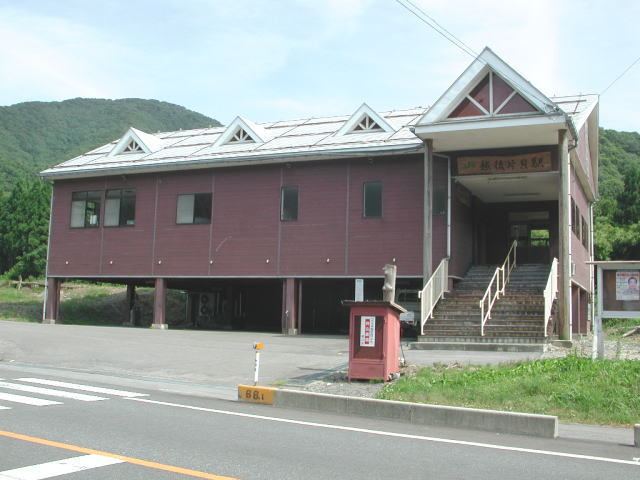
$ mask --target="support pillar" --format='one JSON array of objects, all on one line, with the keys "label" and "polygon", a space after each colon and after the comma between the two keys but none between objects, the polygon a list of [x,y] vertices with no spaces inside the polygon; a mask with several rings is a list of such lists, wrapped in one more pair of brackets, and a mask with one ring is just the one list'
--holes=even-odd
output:
[{"label": "support pillar", "polygon": [[431,276],[432,272],[432,220],[433,203],[432,199],[433,193],[433,142],[430,138],[424,141],[425,148],[424,161],[424,181],[423,210],[424,214],[423,231],[423,285],[427,282]]},{"label": "support pillar", "polygon": [[559,130],[558,157],[560,174],[559,217],[559,248],[558,291],[558,315],[560,339],[565,340],[572,340],[571,313],[572,309],[571,286],[571,210],[570,183],[570,172],[567,130]]},{"label": "support pillar", "polygon": [[159,329],[167,329],[168,327],[166,323],[166,279],[160,278],[155,279],[154,304],[154,309],[153,322],[150,328]]},{"label": "support pillar", "polygon": [[298,298],[296,290],[299,282],[294,278],[286,278],[283,283],[284,296],[283,294],[283,319],[282,323],[283,327],[283,333],[289,335],[298,335],[297,323],[298,315]]},{"label": "support pillar", "polygon": [[126,298],[127,310],[127,319],[125,319],[124,325],[133,326],[135,325],[135,316],[134,312],[135,304],[135,295],[136,297],[135,289],[135,285],[129,283],[127,286]]},{"label": "support pillar", "polygon": [[61,282],[60,279],[49,277],[46,281],[46,294],[43,321],[44,324],[53,324],[57,323],[59,316],[60,292],[60,286]]}]

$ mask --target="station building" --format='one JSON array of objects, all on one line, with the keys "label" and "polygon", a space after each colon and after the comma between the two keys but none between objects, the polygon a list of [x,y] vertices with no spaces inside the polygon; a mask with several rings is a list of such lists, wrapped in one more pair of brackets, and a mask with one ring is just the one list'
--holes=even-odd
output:
[{"label": "station building", "polygon": [[[348,318],[340,300],[354,298],[356,280],[363,282],[365,299],[381,296],[383,264],[397,265],[399,292],[417,292],[435,283],[434,272],[445,280],[446,299],[461,286],[482,278],[483,284],[466,292],[475,304],[488,299],[480,319],[480,310],[469,314],[491,333],[491,296],[483,297],[492,278],[473,275],[484,268],[489,274],[510,259],[495,283],[505,296],[504,283],[522,267],[545,277],[545,312],[539,315],[546,335],[564,338],[588,331],[588,303],[593,287],[592,205],[597,195],[598,161],[598,97],[593,95],[548,98],[487,47],[430,107],[378,112],[365,103],[350,115],[257,123],[239,116],[227,126],[160,133],[143,132],[132,127],[116,141],[41,172],[53,185],[44,321],[58,321],[60,283],[71,278],[127,284],[132,299],[135,286],[155,286],[154,327],[167,328],[165,301],[168,288],[189,292],[189,313],[192,322],[205,327],[281,331],[285,333],[346,333]],[[438,308],[439,291],[425,315],[425,290],[418,326],[423,336]],[[479,336],[476,324],[467,336]]]}]

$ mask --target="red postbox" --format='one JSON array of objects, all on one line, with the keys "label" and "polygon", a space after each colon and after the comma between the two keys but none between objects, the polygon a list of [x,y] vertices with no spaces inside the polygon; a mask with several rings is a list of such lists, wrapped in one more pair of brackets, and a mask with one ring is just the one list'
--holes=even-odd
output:
[{"label": "red postbox", "polygon": [[348,379],[376,379],[386,381],[390,380],[395,373],[399,373],[399,366],[400,324],[399,315],[406,311],[402,307],[391,302],[383,301],[348,301],[343,301],[343,305],[350,307],[349,350],[349,358]]}]

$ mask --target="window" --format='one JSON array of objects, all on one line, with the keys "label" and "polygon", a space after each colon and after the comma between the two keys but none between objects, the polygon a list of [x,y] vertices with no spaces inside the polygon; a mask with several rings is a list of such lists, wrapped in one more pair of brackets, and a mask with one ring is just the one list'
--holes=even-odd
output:
[{"label": "window", "polygon": [[123,150],[121,153],[123,154],[144,153],[145,153],[143,148],[134,140],[132,139]]},{"label": "window", "polygon": [[363,190],[363,212],[365,218],[373,218],[382,217],[382,182],[365,182]]},{"label": "window", "polygon": [[281,192],[281,221],[290,221],[297,220],[298,216],[298,187],[292,186],[283,186]]},{"label": "window", "polygon": [[238,128],[238,129],[234,134],[228,141],[228,143],[253,143],[256,141],[242,128]]},{"label": "window", "polygon": [[104,225],[108,227],[117,226],[131,226],[135,225],[135,190],[129,189],[116,189],[112,190],[107,190],[105,202]]},{"label": "window", "polygon": [[377,131],[381,131],[383,128],[368,115],[365,115],[356,125],[351,132],[362,132]]},{"label": "window", "polygon": [[576,215],[577,211],[577,207],[572,197],[571,202],[571,224],[572,232],[577,235],[577,228],[578,216]]},{"label": "window", "polygon": [[197,193],[195,194],[184,194],[178,195],[177,204],[177,212],[176,223],[181,224],[207,224],[211,222],[212,200],[212,193]]},{"label": "window", "polygon": [[83,192],[72,192],[71,219],[71,228],[86,228],[99,226],[100,210],[102,192],[98,191],[87,191]]},{"label": "window", "polygon": [[434,182],[433,187],[433,215],[446,215],[448,207],[448,187],[447,182]]},{"label": "window", "polygon": [[582,217],[582,242],[583,246],[587,249],[589,248],[589,231],[587,222],[585,218],[586,217]]}]

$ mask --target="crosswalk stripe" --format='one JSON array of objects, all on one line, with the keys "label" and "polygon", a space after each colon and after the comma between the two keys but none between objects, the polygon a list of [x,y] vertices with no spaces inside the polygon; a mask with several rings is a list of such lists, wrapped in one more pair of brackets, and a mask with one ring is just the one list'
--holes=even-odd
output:
[{"label": "crosswalk stripe", "polygon": [[81,456],[24,467],[0,472],[0,480],[41,480],[95,468],[124,463],[122,460],[98,455],[84,455]]},{"label": "crosswalk stripe", "polygon": [[0,388],[4,388],[14,390],[45,395],[67,398],[86,402],[95,401],[106,400],[106,398],[97,396],[51,389],[27,385],[23,385],[0,381]]},{"label": "crosswalk stripe", "polygon": [[57,405],[61,404],[61,402],[54,401],[37,398],[18,395],[0,392],[0,400],[3,400],[11,402],[20,403],[36,406],[40,406]]},{"label": "crosswalk stripe", "polygon": [[31,378],[19,378],[18,381],[58,387],[104,394],[125,397],[138,397],[147,396],[149,395],[139,393],[113,389],[70,383],[45,379]]},{"label": "crosswalk stripe", "polygon": [[11,407],[3,406],[0,405],[0,410],[4,410],[11,409]]}]

